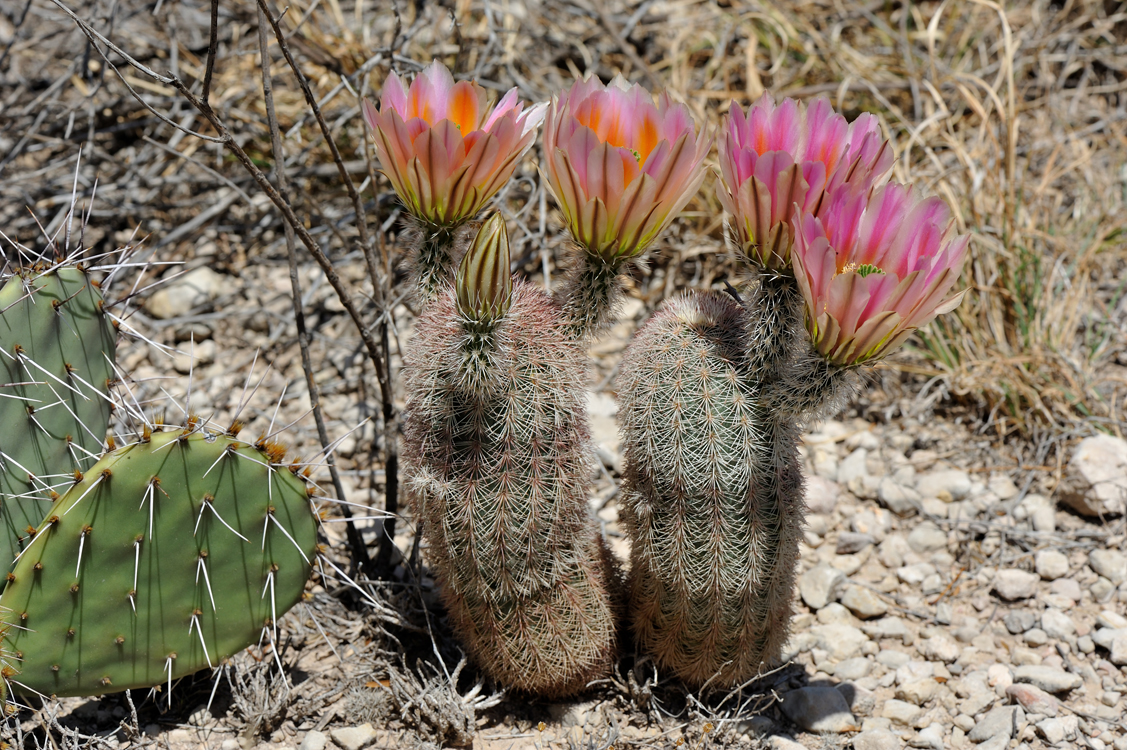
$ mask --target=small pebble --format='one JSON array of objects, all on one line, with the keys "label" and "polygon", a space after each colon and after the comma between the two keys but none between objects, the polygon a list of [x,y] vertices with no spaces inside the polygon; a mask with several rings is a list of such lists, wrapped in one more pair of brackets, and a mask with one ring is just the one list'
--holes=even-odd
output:
[{"label": "small pebble", "polygon": [[1004,569],[998,571],[993,582],[993,589],[1003,600],[1014,601],[1029,598],[1036,594],[1036,587],[1040,576],[1018,569]]},{"label": "small pebble", "polygon": [[343,750],[361,750],[374,742],[378,735],[370,723],[365,723],[356,727],[347,727],[331,730],[331,739]]},{"label": "small pebble", "polygon": [[1056,717],[1059,710],[1059,703],[1055,697],[1035,686],[1030,684],[1017,683],[1011,685],[1005,689],[1005,694],[1019,703],[1027,712],[1048,717]]},{"label": "small pebble", "polygon": [[299,747],[299,750],[324,750],[328,741],[328,736],[320,731],[312,730],[306,734]]},{"label": "small pebble", "polygon": [[1069,574],[1069,559],[1064,553],[1054,549],[1042,549],[1035,555],[1035,569],[1037,573],[1043,580],[1053,581]]},{"label": "small pebble", "polygon": [[1078,675],[1048,666],[1025,665],[1017,667],[1014,671],[1014,681],[1032,684],[1049,693],[1061,693],[1078,688],[1084,682]]},{"label": "small pebble", "polygon": [[1006,614],[1003,619],[1003,623],[1009,632],[1016,635],[1021,634],[1025,632],[1034,626],[1037,620],[1035,613],[1028,610],[1015,610]]}]

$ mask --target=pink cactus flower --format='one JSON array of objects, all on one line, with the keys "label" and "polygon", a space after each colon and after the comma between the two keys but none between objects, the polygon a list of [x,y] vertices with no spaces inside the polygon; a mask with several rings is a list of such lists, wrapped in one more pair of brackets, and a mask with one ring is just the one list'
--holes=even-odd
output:
[{"label": "pink cactus flower", "polygon": [[702,163],[712,140],[697,132],[688,110],[661,92],[656,102],[648,91],[617,76],[607,87],[596,78],[578,82],[551,102],[545,123],[544,146],[548,182],[560,206],[573,238],[589,252],[611,263],[638,256],[662,232],[697,191],[704,177]]},{"label": "pink cactus flower", "polygon": [[894,156],[873,115],[863,114],[850,124],[821,96],[807,107],[790,98],[778,105],[766,93],[745,114],[735,103],[719,145],[722,188],[717,192],[723,206],[734,217],[733,228],[742,249],[752,261],[766,268],[782,270],[790,267],[790,253],[794,238],[790,222],[796,207],[818,216],[824,196],[846,181],[857,183],[864,190],[883,183],[892,164]]},{"label": "pink cactus flower", "polygon": [[806,304],[806,324],[816,348],[826,359],[838,365],[850,366],[881,358],[897,348],[916,328],[957,307],[966,291],[947,296],[960,273],[967,251],[970,235],[955,236],[950,209],[939,197],[923,198],[911,187],[891,183],[871,191],[846,183],[828,196],[820,216],[801,210],[793,219],[795,237],[793,259],[795,276]]},{"label": "pink cactus flower", "polygon": [[384,170],[407,209],[422,222],[433,227],[454,227],[475,216],[511,177],[518,159],[531,145],[544,111],[544,104],[525,110],[514,87],[490,110],[485,89],[475,82],[463,81],[455,83],[450,72],[436,60],[416,77],[408,90],[393,71],[384,82],[379,111],[366,99],[362,106],[365,121],[373,131],[378,157]]}]

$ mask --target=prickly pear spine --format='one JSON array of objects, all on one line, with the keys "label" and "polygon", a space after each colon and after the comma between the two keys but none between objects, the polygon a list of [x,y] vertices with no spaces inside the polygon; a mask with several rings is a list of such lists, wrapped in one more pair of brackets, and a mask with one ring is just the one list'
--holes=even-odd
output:
[{"label": "prickly pear spine", "polygon": [[303,480],[278,462],[285,451],[270,443],[257,448],[230,437],[186,429],[147,435],[142,441],[107,453],[55,502],[18,559],[0,604],[7,629],[3,636],[0,667],[11,676],[7,689],[63,696],[91,695],[160,684],[216,664],[272,633],[273,623],[301,597],[315,551],[316,521]]},{"label": "prickly pear spine", "polygon": [[[589,433],[579,387],[585,381],[577,346],[566,333],[559,310],[545,294],[518,280],[508,292],[496,279],[488,285],[494,295],[512,295],[503,315],[496,300],[472,308],[461,277],[457,286],[438,298],[421,318],[406,358],[407,402],[404,451],[406,486],[429,546],[429,553],[454,630],[482,669],[503,685],[543,696],[562,696],[581,691],[589,681],[609,673],[616,651],[616,570],[598,534],[586,500],[591,476]],[[502,261],[492,266],[508,274],[507,238]],[[474,266],[472,246],[460,274]]]},{"label": "prickly pear spine", "polygon": [[108,381],[114,377],[115,331],[103,309],[103,298],[97,285],[80,267],[66,265],[45,269],[22,269],[8,278],[0,292],[0,422],[4,427],[0,434],[0,565],[6,570],[45,515],[56,489],[61,491],[74,471],[87,468],[102,451],[111,410]]}]

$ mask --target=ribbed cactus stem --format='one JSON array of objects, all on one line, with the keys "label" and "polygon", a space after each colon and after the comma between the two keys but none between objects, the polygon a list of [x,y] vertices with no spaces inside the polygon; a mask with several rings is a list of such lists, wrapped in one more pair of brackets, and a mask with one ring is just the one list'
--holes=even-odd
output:
[{"label": "ribbed cactus stem", "polygon": [[629,261],[609,262],[597,254],[580,252],[578,256],[556,298],[562,308],[568,335],[577,341],[595,337],[613,320],[614,309],[621,294],[622,285],[618,275]]},{"label": "ribbed cactus stem", "polygon": [[692,686],[724,687],[740,683],[777,658],[786,639],[798,543],[802,524],[801,480],[797,467],[793,430],[772,423],[759,406],[755,384],[749,379],[743,339],[747,313],[728,298],[710,294],[679,297],[664,305],[635,338],[624,360],[620,380],[620,411],[628,467],[623,514],[632,541],[631,620],[640,647]]},{"label": "ribbed cactus stem", "polygon": [[429,548],[428,553],[455,633],[482,670],[507,688],[550,697],[572,694],[609,672],[616,654],[617,572],[600,538],[587,502],[592,473],[590,439],[582,397],[585,378],[577,343],[569,335],[558,308],[547,296],[527,283],[501,284],[498,275],[508,265],[508,248],[490,262],[489,221],[468,251],[455,284],[434,300],[417,322],[416,334],[405,358],[405,381],[408,385],[404,450],[406,487]]}]

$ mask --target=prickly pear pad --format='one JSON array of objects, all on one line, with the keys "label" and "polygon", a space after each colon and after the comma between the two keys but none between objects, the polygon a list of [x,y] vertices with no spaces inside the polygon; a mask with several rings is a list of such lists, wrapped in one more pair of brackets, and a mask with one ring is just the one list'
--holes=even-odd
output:
[{"label": "prickly pear pad", "polygon": [[55,503],[13,570],[15,576],[0,599],[0,614],[8,624],[0,661],[14,691],[79,696],[157,685],[220,662],[261,639],[266,628],[299,600],[310,571],[316,543],[316,521],[303,480],[253,447],[226,436],[176,432],[155,433],[150,439],[109,452]]},{"label": "prickly pear pad", "polygon": [[69,265],[42,272],[25,271],[12,276],[0,291],[0,448],[0,565],[5,570],[27,541],[29,527],[36,528],[51,505],[50,486],[66,481],[65,475],[89,466],[101,452],[110,414],[107,380],[112,377],[116,334],[102,308],[102,294],[82,270]]}]

